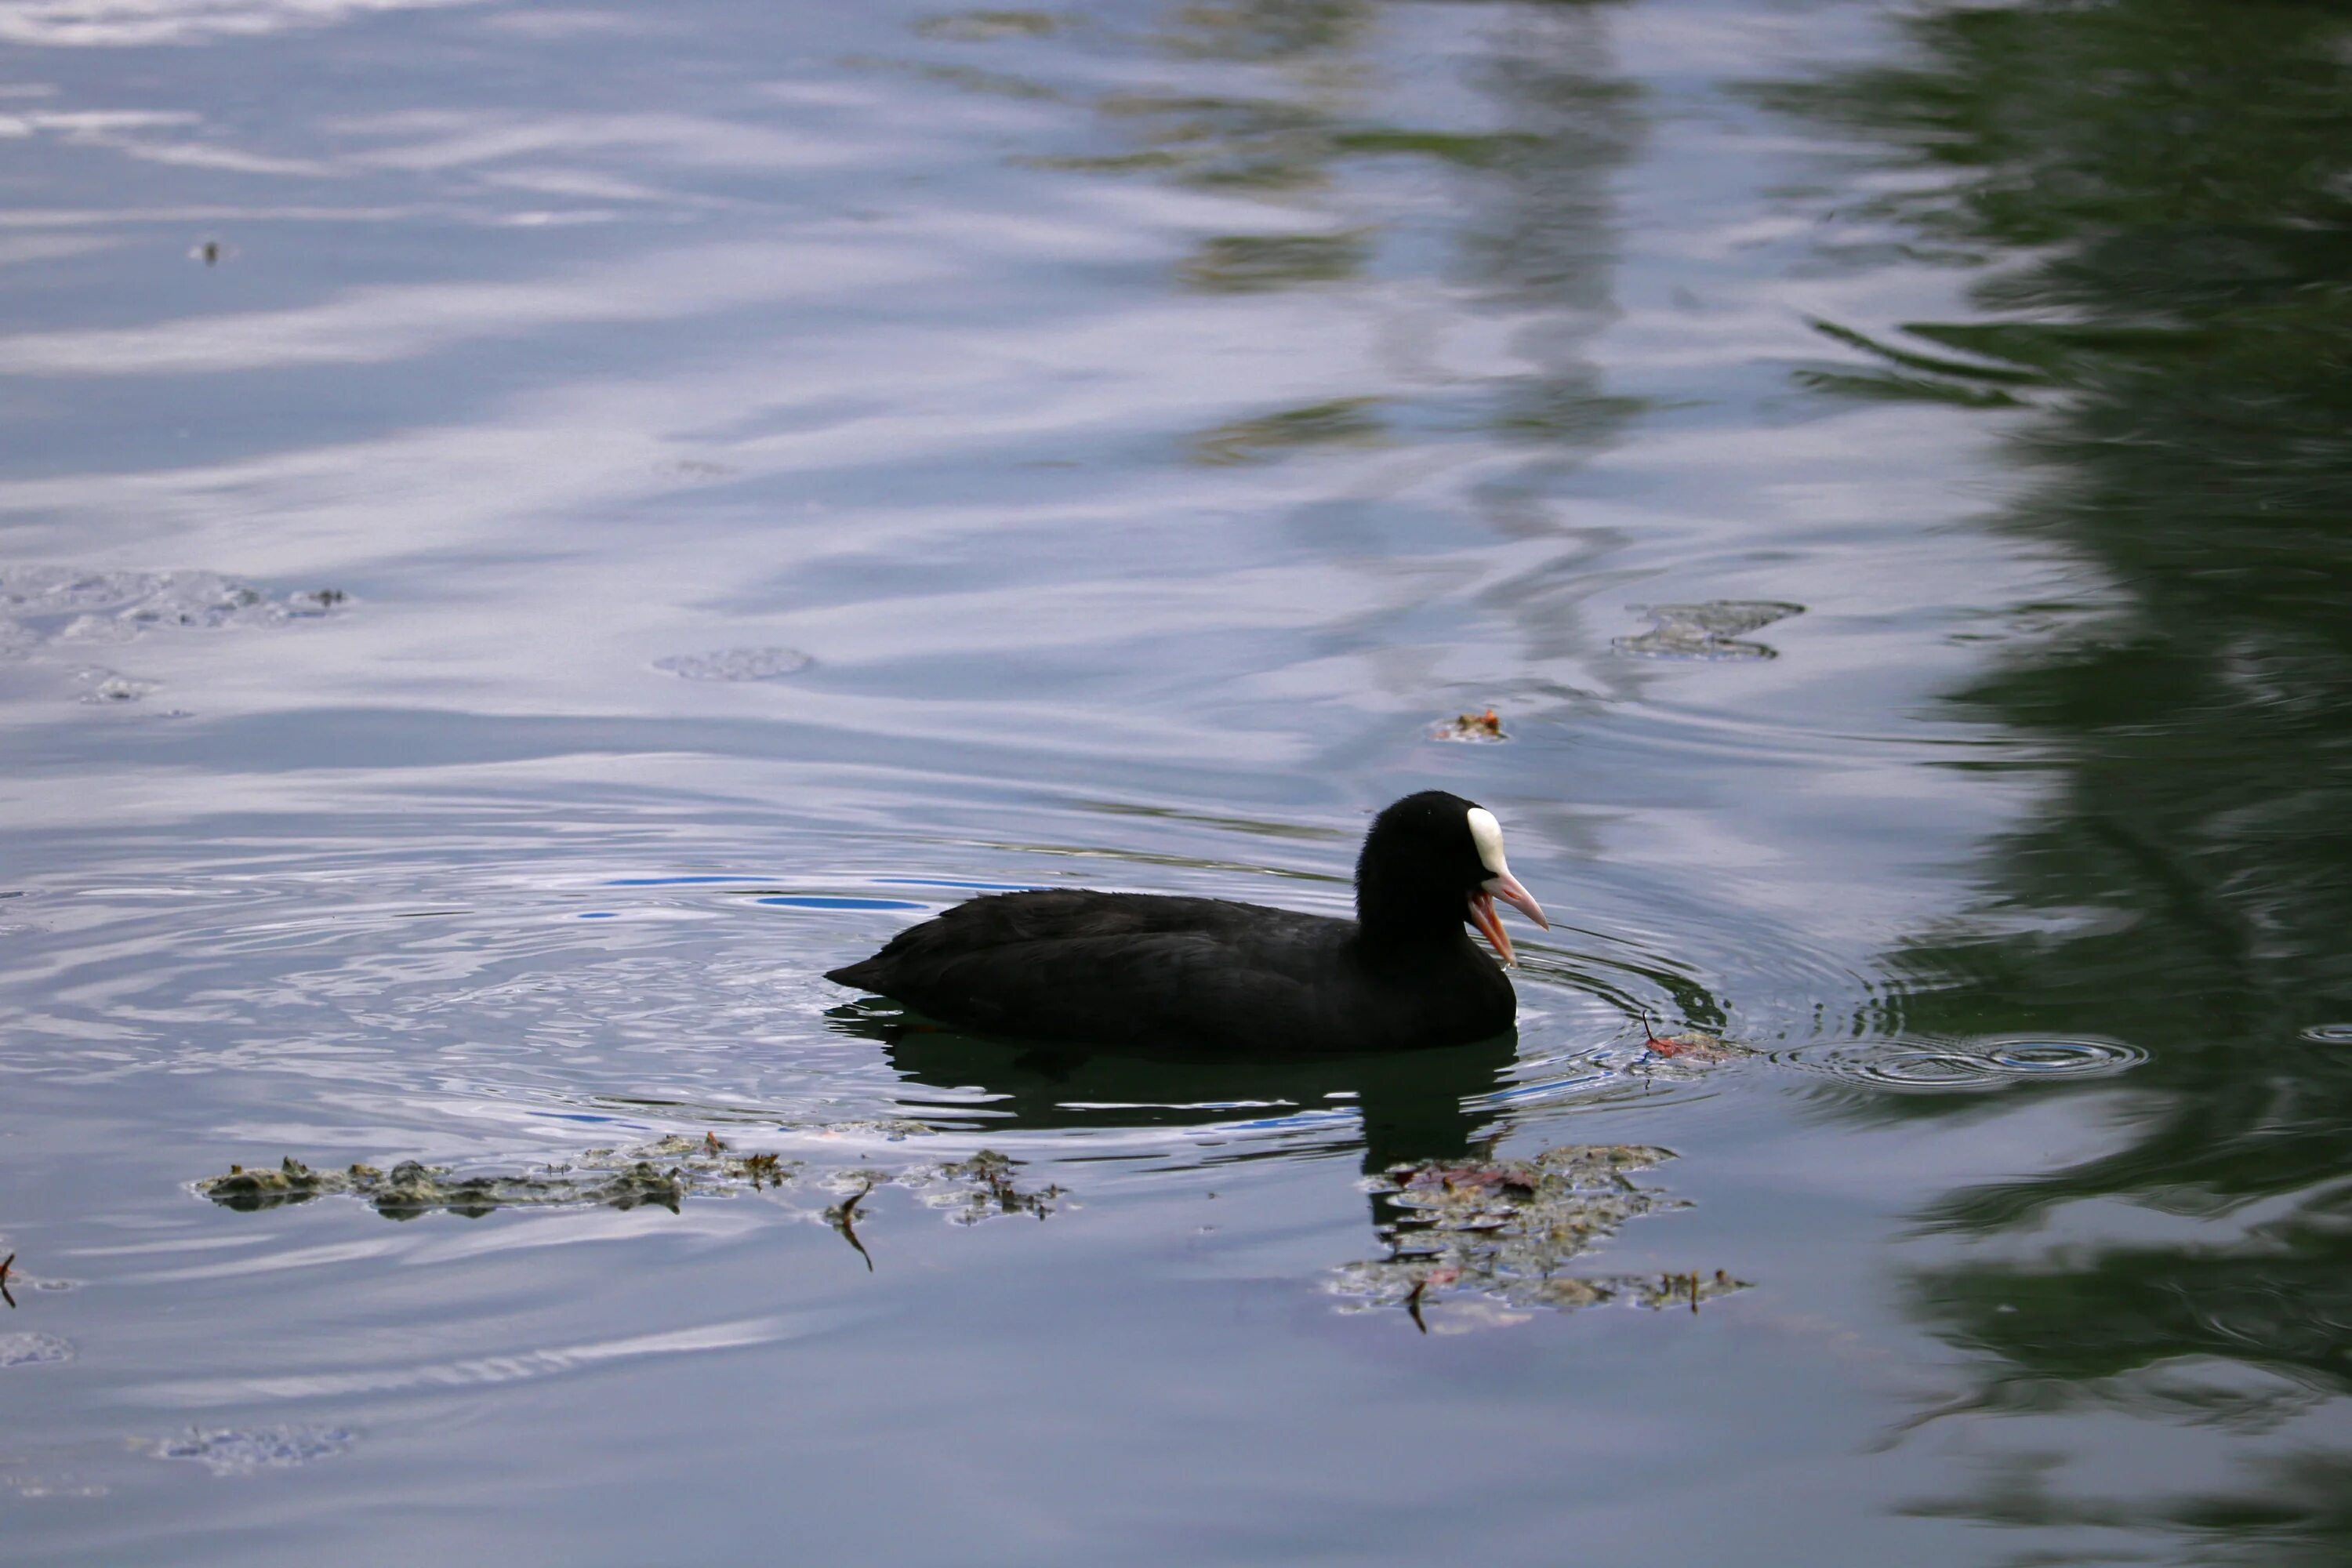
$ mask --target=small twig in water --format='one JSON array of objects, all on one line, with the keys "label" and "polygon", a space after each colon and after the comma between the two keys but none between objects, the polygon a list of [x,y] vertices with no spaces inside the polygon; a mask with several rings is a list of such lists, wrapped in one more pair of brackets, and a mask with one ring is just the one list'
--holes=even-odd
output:
[{"label": "small twig in water", "polygon": [[17,1304],[12,1293],[7,1289],[7,1277],[17,1255],[12,1251],[5,1259],[0,1259],[0,1299],[4,1299],[10,1309],[16,1309]]},{"label": "small twig in water", "polygon": [[1421,1312],[1421,1302],[1428,1282],[1424,1277],[1416,1279],[1404,1303],[1409,1314],[1419,1331],[1425,1335],[1429,1331]]},{"label": "small twig in water", "polygon": [[870,1273],[875,1271],[874,1260],[854,1231],[853,1217],[856,1207],[872,1190],[873,1183],[869,1180],[866,1185],[828,1213],[828,1217],[848,1243],[865,1261]]}]

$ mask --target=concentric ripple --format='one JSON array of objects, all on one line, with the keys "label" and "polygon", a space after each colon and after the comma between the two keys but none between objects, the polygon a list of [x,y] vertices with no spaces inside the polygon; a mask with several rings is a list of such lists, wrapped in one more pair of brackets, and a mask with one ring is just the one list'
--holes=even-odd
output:
[{"label": "concentric ripple", "polygon": [[1905,1091],[1979,1092],[2004,1089],[2022,1083],[2105,1077],[2126,1071],[2147,1058],[2147,1051],[2121,1041],[2094,1037],[2057,1037],[2020,1035],[1933,1042],[1895,1040],[1798,1048],[1779,1054],[1777,1059],[1853,1082]]}]

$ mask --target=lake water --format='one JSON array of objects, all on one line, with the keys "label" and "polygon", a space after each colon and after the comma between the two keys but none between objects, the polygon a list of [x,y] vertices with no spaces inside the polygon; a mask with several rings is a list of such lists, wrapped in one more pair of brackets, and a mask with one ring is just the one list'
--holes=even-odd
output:
[{"label": "lake water", "polygon": [[[0,11],[0,1559],[12,1563],[2336,1563],[2352,1552],[2352,7],[2323,3],[1140,1],[1057,10],[376,0],[23,0]],[[1403,1058],[1255,1068],[1054,1058],[919,1028],[818,977],[975,889],[1086,884],[1342,910],[1366,813],[1431,785],[1487,804],[1555,930],[1523,926],[1517,1039]],[[1549,1151],[1569,1190],[1434,1254],[1389,1164],[1436,1161],[1469,1187]],[[418,1162],[497,1202],[208,1201],[199,1181],[291,1158],[326,1173]],[[1439,738],[1491,706],[1507,739]]]}]

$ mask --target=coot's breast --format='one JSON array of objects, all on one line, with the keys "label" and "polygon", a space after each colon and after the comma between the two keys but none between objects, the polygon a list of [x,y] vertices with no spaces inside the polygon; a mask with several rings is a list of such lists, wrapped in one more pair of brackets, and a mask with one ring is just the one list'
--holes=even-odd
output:
[{"label": "coot's breast", "polygon": [[1174,1047],[1256,1056],[1368,1051],[1461,1043],[1490,1037],[1510,1027],[1516,1007],[1509,982],[1458,926],[1441,940],[1368,954],[1354,922],[1224,900],[1075,891],[1004,894],[974,900],[901,933],[871,959],[831,973],[829,978],[894,998],[943,1022],[988,1032],[1064,1042]]}]

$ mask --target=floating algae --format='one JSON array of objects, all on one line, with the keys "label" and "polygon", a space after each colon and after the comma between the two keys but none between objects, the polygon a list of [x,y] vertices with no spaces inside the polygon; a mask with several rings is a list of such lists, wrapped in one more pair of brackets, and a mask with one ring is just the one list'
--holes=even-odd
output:
[{"label": "floating algae", "polygon": [[456,1176],[446,1168],[404,1161],[387,1171],[357,1163],[341,1170],[316,1170],[289,1156],[278,1168],[252,1170],[234,1166],[229,1173],[196,1183],[197,1191],[226,1206],[247,1212],[300,1203],[323,1195],[350,1194],[370,1203],[387,1217],[404,1219],[440,1210],[477,1218],[504,1207],[591,1204],[626,1210],[650,1203],[676,1211],[688,1193],[713,1189],[709,1173],[678,1163],[665,1167],[647,1158],[610,1165],[602,1163],[610,1152],[592,1151],[574,1165],[552,1165],[522,1174]]},{"label": "floating algae", "polygon": [[138,701],[155,689],[159,683],[150,679],[125,675],[103,667],[89,666],[75,669],[73,678],[82,689],[81,701],[98,705]]},{"label": "floating algae", "polygon": [[1042,1220],[1054,1212],[1053,1201],[1065,1195],[1065,1189],[1054,1184],[1024,1191],[1014,1180],[1020,1163],[996,1151],[982,1149],[966,1161],[925,1163],[896,1173],[864,1166],[836,1171],[816,1178],[824,1188],[839,1195],[839,1201],[824,1208],[818,1217],[842,1237],[873,1271],[874,1259],[856,1229],[861,1204],[878,1188],[886,1185],[908,1189],[924,1206],[945,1212],[950,1223],[969,1226],[999,1215],[1027,1214]]},{"label": "floating algae", "polygon": [[389,1217],[404,1219],[440,1210],[475,1218],[502,1208],[590,1204],[628,1210],[650,1203],[675,1211],[688,1195],[780,1187],[798,1171],[798,1165],[774,1153],[736,1152],[712,1135],[697,1138],[678,1135],[625,1150],[590,1149],[573,1159],[519,1173],[457,1175],[448,1168],[405,1161],[386,1171],[364,1163],[321,1171],[288,1156],[275,1168],[232,1167],[229,1173],[196,1182],[194,1190],[226,1207],[251,1211],[296,1204],[328,1195],[355,1195]]},{"label": "floating algae", "polygon": [[927,1123],[905,1118],[882,1118],[847,1121],[829,1123],[818,1128],[800,1130],[810,1135],[824,1138],[849,1136],[877,1136],[890,1142],[901,1142],[909,1137],[928,1135],[936,1131]]},{"label": "floating algae", "polygon": [[70,1342],[51,1334],[37,1332],[0,1333],[0,1369],[28,1365],[62,1363],[75,1359],[76,1352]]},{"label": "floating algae", "polygon": [[1730,661],[1771,659],[1778,652],[1767,644],[1740,640],[1746,634],[1804,611],[1804,605],[1786,602],[1719,600],[1702,603],[1633,606],[1654,623],[1649,632],[1615,638],[1612,646],[1619,653],[1641,658]]},{"label": "floating algae", "polygon": [[870,1193],[886,1186],[908,1190],[924,1206],[942,1212],[951,1223],[969,1226],[1000,1215],[1028,1215],[1042,1219],[1053,1213],[1055,1201],[1066,1195],[1066,1190],[1055,1184],[1024,1190],[1015,1179],[1021,1163],[996,1151],[982,1149],[966,1160],[923,1163],[894,1172],[865,1165],[811,1176],[822,1189],[839,1194],[843,1200],[826,1210],[822,1217],[857,1247],[856,1234],[850,1227],[860,1202]]},{"label": "floating algae", "polygon": [[984,1149],[965,1161],[948,1163],[920,1170],[917,1194],[929,1206],[947,1210],[951,1222],[970,1226],[1000,1215],[1029,1214],[1042,1220],[1052,1212],[1051,1200],[1064,1195],[1064,1189],[1053,1184],[1024,1193],[1013,1179],[1019,1164],[1003,1153]]},{"label": "floating algae", "polygon": [[[216,573],[192,571],[152,573],[0,566],[0,658],[39,662],[50,655],[71,656],[136,642],[152,632],[273,626],[329,616],[348,602],[349,595],[333,587],[278,595]],[[136,704],[157,689],[157,681],[90,662],[72,666],[68,675],[79,701],[95,707]]]},{"label": "floating algae", "polygon": [[[886,1186],[906,1189],[926,1206],[944,1210],[953,1223],[970,1225],[997,1215],[1028,1214],[1043,1219],[1064,1192],[1056,1185],[1027,1190],[1017,1183],[1018,1162],[986,1148],[964,1160],[920,1163],[895,1170],[862,1163],[850,1168],[816,1169],[772,1152],[740,1152],[708,1132],[700,1136],[675,1135],[628,1149],[589,1149],[572,1160],[511,1173],[456,1174],[449,1168],[406,1161],[387,1171],[363,1164],[320,1170],[287,1156],[278,1167],[232,1167],[229,1173],[197,1181],[194,1190],[221,1205],[250,1213],[339,1194],[359,1198],[389,1218],[408,1219],[438,1210],[475,1218],[506,1208],[593,1205],[626,1210],[651,1204],[676,1212],[688,1196],[715,1196],[793,1187],[844,1197],[819,1215],[861,1248],[848,1220],[866,1194]],[[892,1132],[903,1138],[919,1123],[891,1123]]]},{"label": "floating algae", "polygon": [[224,574],[200,571],[147,573],[49,567],[0,567],[0,616],[15,628],[10,637],[26,645],[128,642],[152,629],[172,627],[205,629],[275,626],[327,616],[347,603],[350,595],[335,588],[277,595]]},{"label": "floating algae", "polygon": [[[1639,1215],[1685,1205],[1632,1182],[1630,1175],[1674,1156],[1666,1149],[1634,1145],[1569,1145],[1545,1151],[1528,1159],[1464,1162],[1428,1161],[1394,1166],[1368,1184],[1401,1215],[1381,1231],[1392,1249],[1389,1258],[1348,1264],[1337,1271],[1331,1288],[1360,1309],[1404,1306],[1425,1331],[1423,1309],[1455,1298],[1481,1298],[1512,1307],[1572,1310],[1619,1300],[1654,1308],[1698,1302],[1744,1287],[1726,1274],[1581,1276],[1561,1274],[1562,1267]],[[1478,1321],[1517,1321],[1486,1312]]]},{"label": "floating algae", "polygon": [[184,1435],[164,1438],[133,1440],[133,1447],[159,1458],[199,1463],[217,1476],[244,1475],[265,1469],[292,1468],[317,1459],[346,1453],[355,1441],[353,1433],[340,1427],[297,1424],[243,1429],[228,1428],[194,1429]]}]

